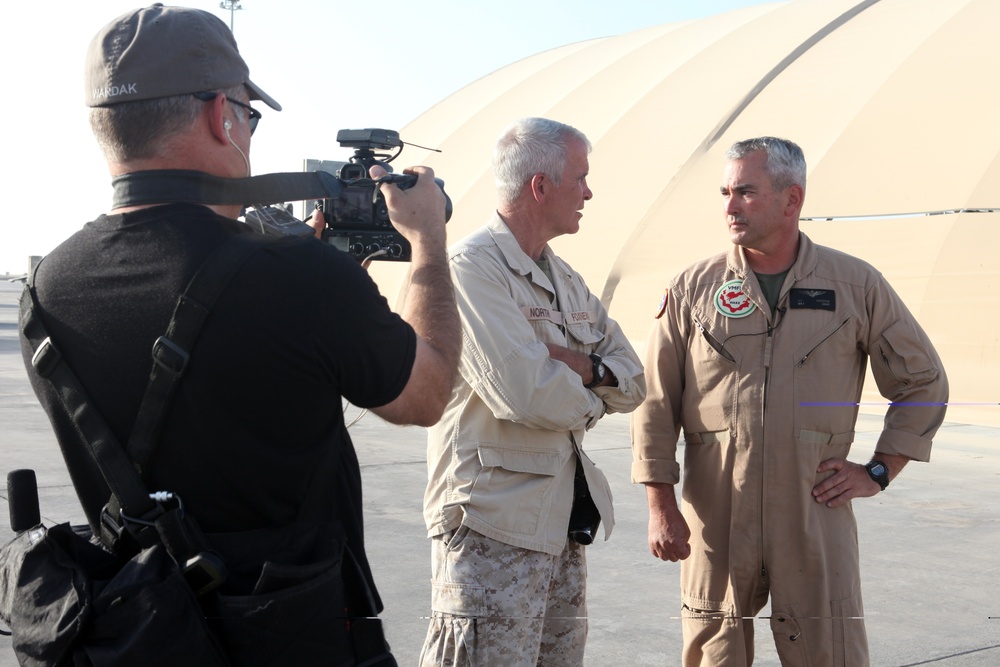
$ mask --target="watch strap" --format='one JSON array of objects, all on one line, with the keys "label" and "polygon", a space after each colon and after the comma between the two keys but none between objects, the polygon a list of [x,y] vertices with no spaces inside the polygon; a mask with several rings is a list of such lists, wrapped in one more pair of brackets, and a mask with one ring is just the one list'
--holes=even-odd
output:
[{"label": "watch strap", "polygon": [[876,459],[874,459],[864,466],[869,475],[880,487],[883,492],[889,484],[888,469],[885,463]]},{"label": "watch strap", "polygon": [[603,363],[603,359],[595,353],[589,355],[593,363],[592,374],[592,381],[584,386],[588,389],[593,388],[603,383],[606,373]]}]

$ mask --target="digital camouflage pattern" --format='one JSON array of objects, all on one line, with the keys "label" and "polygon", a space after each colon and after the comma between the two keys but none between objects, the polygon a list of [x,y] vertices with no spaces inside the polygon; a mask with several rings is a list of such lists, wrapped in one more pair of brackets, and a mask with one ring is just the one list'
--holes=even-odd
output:
[{"label": "digital camouflage pattern", "polygon": [[516,666],[553,665],[568,667],[582,665],[588,627],[585,595],[586,561],[584,546],[570,540],[559,557],[504,544],[462,526],[456,531],[432,539],[432,617],[420,662],[421,667],[458,667],[492,665]]}]

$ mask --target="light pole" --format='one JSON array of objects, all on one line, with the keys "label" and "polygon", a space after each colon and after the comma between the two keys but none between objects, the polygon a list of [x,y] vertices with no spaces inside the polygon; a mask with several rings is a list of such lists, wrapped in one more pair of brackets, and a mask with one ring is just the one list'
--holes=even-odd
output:
[{"label": "light pole", "polygon": [[220,8],[230,10],[231,15],[230,22],[230,26],[231,32],[234,32],[233,20],[235,11],[243,9],[239,0],[222,0],[220,3]]}]

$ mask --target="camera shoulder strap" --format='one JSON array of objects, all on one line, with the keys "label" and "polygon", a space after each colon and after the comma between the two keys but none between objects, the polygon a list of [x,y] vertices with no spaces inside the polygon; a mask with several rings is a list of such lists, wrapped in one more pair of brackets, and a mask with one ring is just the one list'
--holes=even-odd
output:
[{"label": "camera shoulder strap", "polygon": [[338,198],[344,188],[337,177],[324,171],[275,173],[236,179],[224,178],[197,171],[185,170],[147,170],[118,175],[112,181],[114,195],[112,208],[139,205],[174,203],[213,204],[249,206],[273,204],[300,200]]}]

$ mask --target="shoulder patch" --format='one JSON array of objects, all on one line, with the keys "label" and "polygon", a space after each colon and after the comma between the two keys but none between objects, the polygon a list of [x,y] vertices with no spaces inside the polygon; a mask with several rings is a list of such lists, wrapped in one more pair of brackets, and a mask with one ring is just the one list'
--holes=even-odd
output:
[{"label": "shoulder patch", "polygon": [[740,318],[748,316],[756,309],[756,305],[746,294],[743,289],[743,281],[739,279],[734,279],[726,282],[716,291],[713,301],[716,310],[725,317],[734,318]]},{"label": "shoulder patch", "polygon": [[665,312],[668,300],[669,289],[665,289],[658,307],[656,312],[653,318],[657,319],[661,318]]}]

